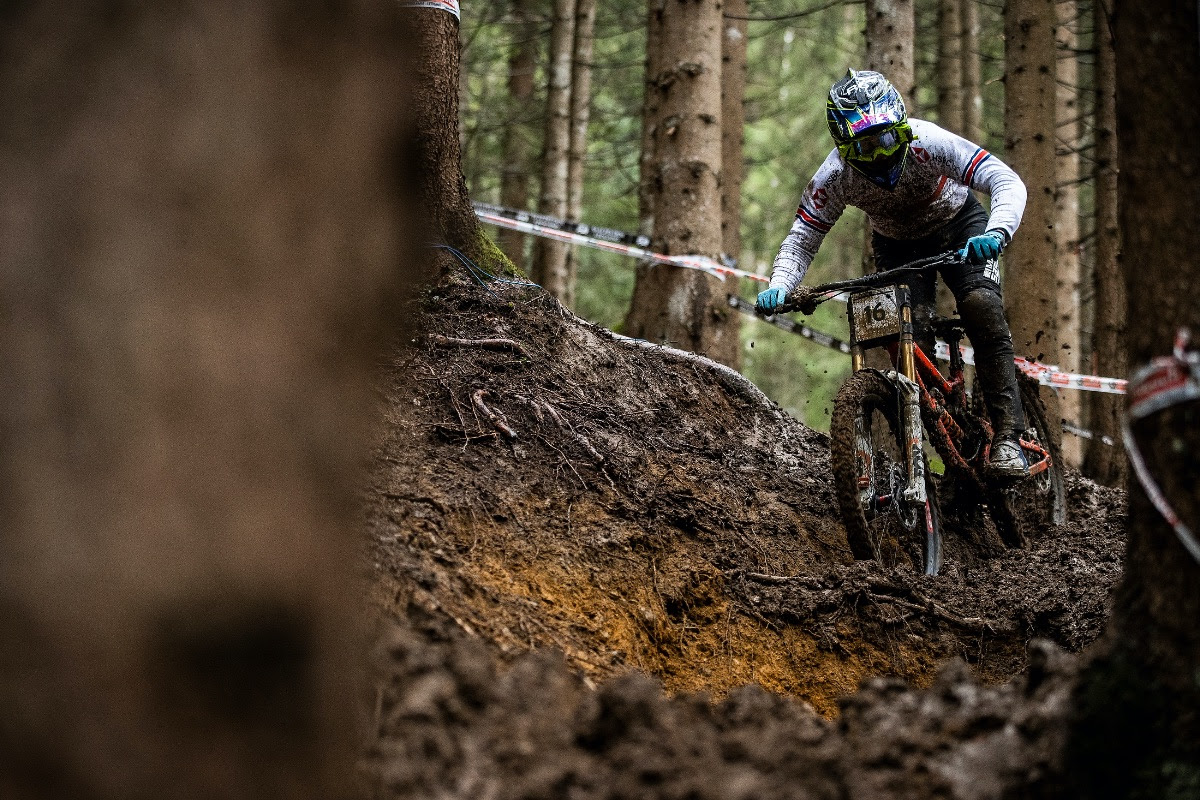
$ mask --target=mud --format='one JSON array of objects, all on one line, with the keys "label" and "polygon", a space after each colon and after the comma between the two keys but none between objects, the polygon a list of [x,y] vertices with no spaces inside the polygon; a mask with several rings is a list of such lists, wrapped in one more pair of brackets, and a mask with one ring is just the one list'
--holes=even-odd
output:
[{"label": "mud", "polygon": [[[387,409],[370,489],[367,555],[380,625],[375,729],[363,769],[375,796],[534,797],[999,797],[1002,788],[1052,786],[1057,774],[1052,755],[1077,654],[1101,634],[1124,549],[1124,495],[1069,475],[1069,524],[1032,533],[1029,548],[1006,551],[990,525],[959,503],[946,514],[946,563],[936,579],[851,558],[832,492],[827,437],[802,426],[756,392],[718,370],[628,343],[577,319],[535,289],[453,282],[429,292],[419,314],[423,335],[398,352],[382,390]],[[466,345],[437,337],[507,344]]]}]

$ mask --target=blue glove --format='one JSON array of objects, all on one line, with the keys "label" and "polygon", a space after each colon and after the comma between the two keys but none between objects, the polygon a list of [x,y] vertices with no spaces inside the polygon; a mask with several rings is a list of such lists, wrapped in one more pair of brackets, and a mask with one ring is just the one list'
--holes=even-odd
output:
[{"label": "blue glove", "polygon": [[787,293],[783,288],[769,288],[759,293],[757,297],[756,306],[757,309],[765,312],[772,312],[786,301]]},{"label": "blue glove", "polygon": [[995,230],[989,230],[983,234],[969,238],[964,249],[959,252],[960,257],[964,258],[969,263],[977,264],[984,263],[999,256],[1006,243],[1006,237],[1002,232]]}]

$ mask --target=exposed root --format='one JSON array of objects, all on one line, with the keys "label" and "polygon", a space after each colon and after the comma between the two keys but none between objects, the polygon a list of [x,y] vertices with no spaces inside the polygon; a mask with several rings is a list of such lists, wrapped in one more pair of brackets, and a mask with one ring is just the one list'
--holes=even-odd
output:
[{"label": "exposed root", "polygon": [[525,358],[530,358],[528,351],[519,343],[511,339],[504,338],[466,339],[435,334],[429,334],[428,338],[431,343],[445,347],[478,348],[492,350],[513,352]]},{"label": "exposed root", "polygon": [[485,404],[484,399],[492,395],[486,389],[477,389],[472,396],[473,405],[499,432],[512,441],[517,438],[517,433],[508,425],[506,420],[499,414],[493,411]]},{"label": "exposed root", "polygon": [[667,346],[639,339],[634,339],[602,329],[618,343],[628,346],[652,350],[670,359],[704,367],[730,391],[755,405],[761,406],[775,418],[782,421],[786,417],[776,404],[772,401],[752,382],[736,370],[705,357]]},{"label": "exposed root", "polygon": [[890,596],[871,593],[868,597],[878,604],[889,604],[916,612],[930,615],[943,621],[976,633],[995,633],[1001,630],[1009,630],[1005,627],[978,617],[965,617],[952,613],[930,600],[924,598],[924,603],[913,602]]},{"label": "exposed root", "polygon": [[555,407],[546,401],[529,401],[541,418],[539,409],[543,409],[558,426],[562,430],[576,441],[589,455],[597,464],[603,464],[605,460],[604,456],[597,451],[588,439],[577,431],[566,421]]}]

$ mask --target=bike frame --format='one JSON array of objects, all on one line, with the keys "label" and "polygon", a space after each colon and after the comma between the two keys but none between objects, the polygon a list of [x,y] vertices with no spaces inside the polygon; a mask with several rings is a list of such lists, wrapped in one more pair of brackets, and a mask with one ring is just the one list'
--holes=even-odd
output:
[{"label": "bike frame", "polygon": [[[859,338],[859,330],[863,323],[855,318],[856,312],[863,315],[864,307],[855,303],[856,296],[877,296],[865,289],[852,293],[847,306],[853,372],[864,369],[866,350],[884,347],[889,353],[897,376],[902,376],[905,381],[894,380],[903,399],[907,382],[916,386],[920,415],[902,414],[902,422],[909,456],[907,465],[909,484],[905,499],[923,501],[924,462],[921,451],[925,426],[930,429],[931,443],[948,466],[973,477],[982,487],[978,471],[971,462],[984,466],[990,460],[990,445],[993,432],[989,421],[982,414],[975,417],[981,431],[981,450],[967,458],[960,450],[967,439],[967,433],[955,418],[954,411],[969,413],[965,379],[965,365],[959,347],[962,332],[953,326],[948,337],[950,360],[949,375],[945,377],[914,339],[911,293],[907,284],[894,281],[894,294],[899,320],[899,331],[879,337]],[[1039,443],[1023,437],[1019,441],[1023,449],[1038,456],[1030,466],[1030,475],[1036,475],[1048,469],[1052,463],[1049,452]],[[830,284],[820,289],[855,288],[856,281],[846,281],[841,284]],[[933,267],[918,262],[902,270],[910,272]],[[886,315],[875,313],[876,320]]]}]

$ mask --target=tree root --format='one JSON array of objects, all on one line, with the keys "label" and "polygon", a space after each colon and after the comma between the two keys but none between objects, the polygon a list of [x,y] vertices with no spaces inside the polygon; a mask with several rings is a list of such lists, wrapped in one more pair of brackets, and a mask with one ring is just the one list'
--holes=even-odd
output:
[{"label": "tree root", "polygon": [[667,346],[625,336],[602,329],[618,343],[628,346],[651,350],[659,353],[666,358],[705,368],[708,372],[730,391],[753,405],[760,406],[778,420],[782,422],[786,416],[755,384],[736,370],[705,357]]},{"label": "tree root", "polygon": [[511,339],[501,338],[488,338],[475,340],[444,336],[439,334],[429,334],[428,339],[433,344],[445,347],[478,348],[499,351],[513,352],[529,360],[530,355],[523,345]]},{"label": "tree root", "polygon": [[924,602],[913,602],[892,596],[873,593],[868,593],[868,597],[877,604],[887,603],[916,612],[929,615],[958,627],[977,633],[996,633],[1009,628],[992,621],[977,617],[964,617],[948,610],[931,600],[917,594],[913,599]]},{"label": "tree root", "polygon": [[477,389],[472,396],[473,405],[499,432],[512,441],[517,438],[517,433],[508,425],[506,420],[499,414],[493,411],[485,404],[484,399],[491,396],[490,391],[483,389]]},{"label": "tree root", "polygon": [[543,411],[550,417],[561,430],[575,440],[589,455],[597,464],[603,464],[605,460],[604,456],[598,452],[587,438],[575,430],[562,416],[554,406],[545,401],[538,401],[528,400],[540,422],[544,420]]}]

